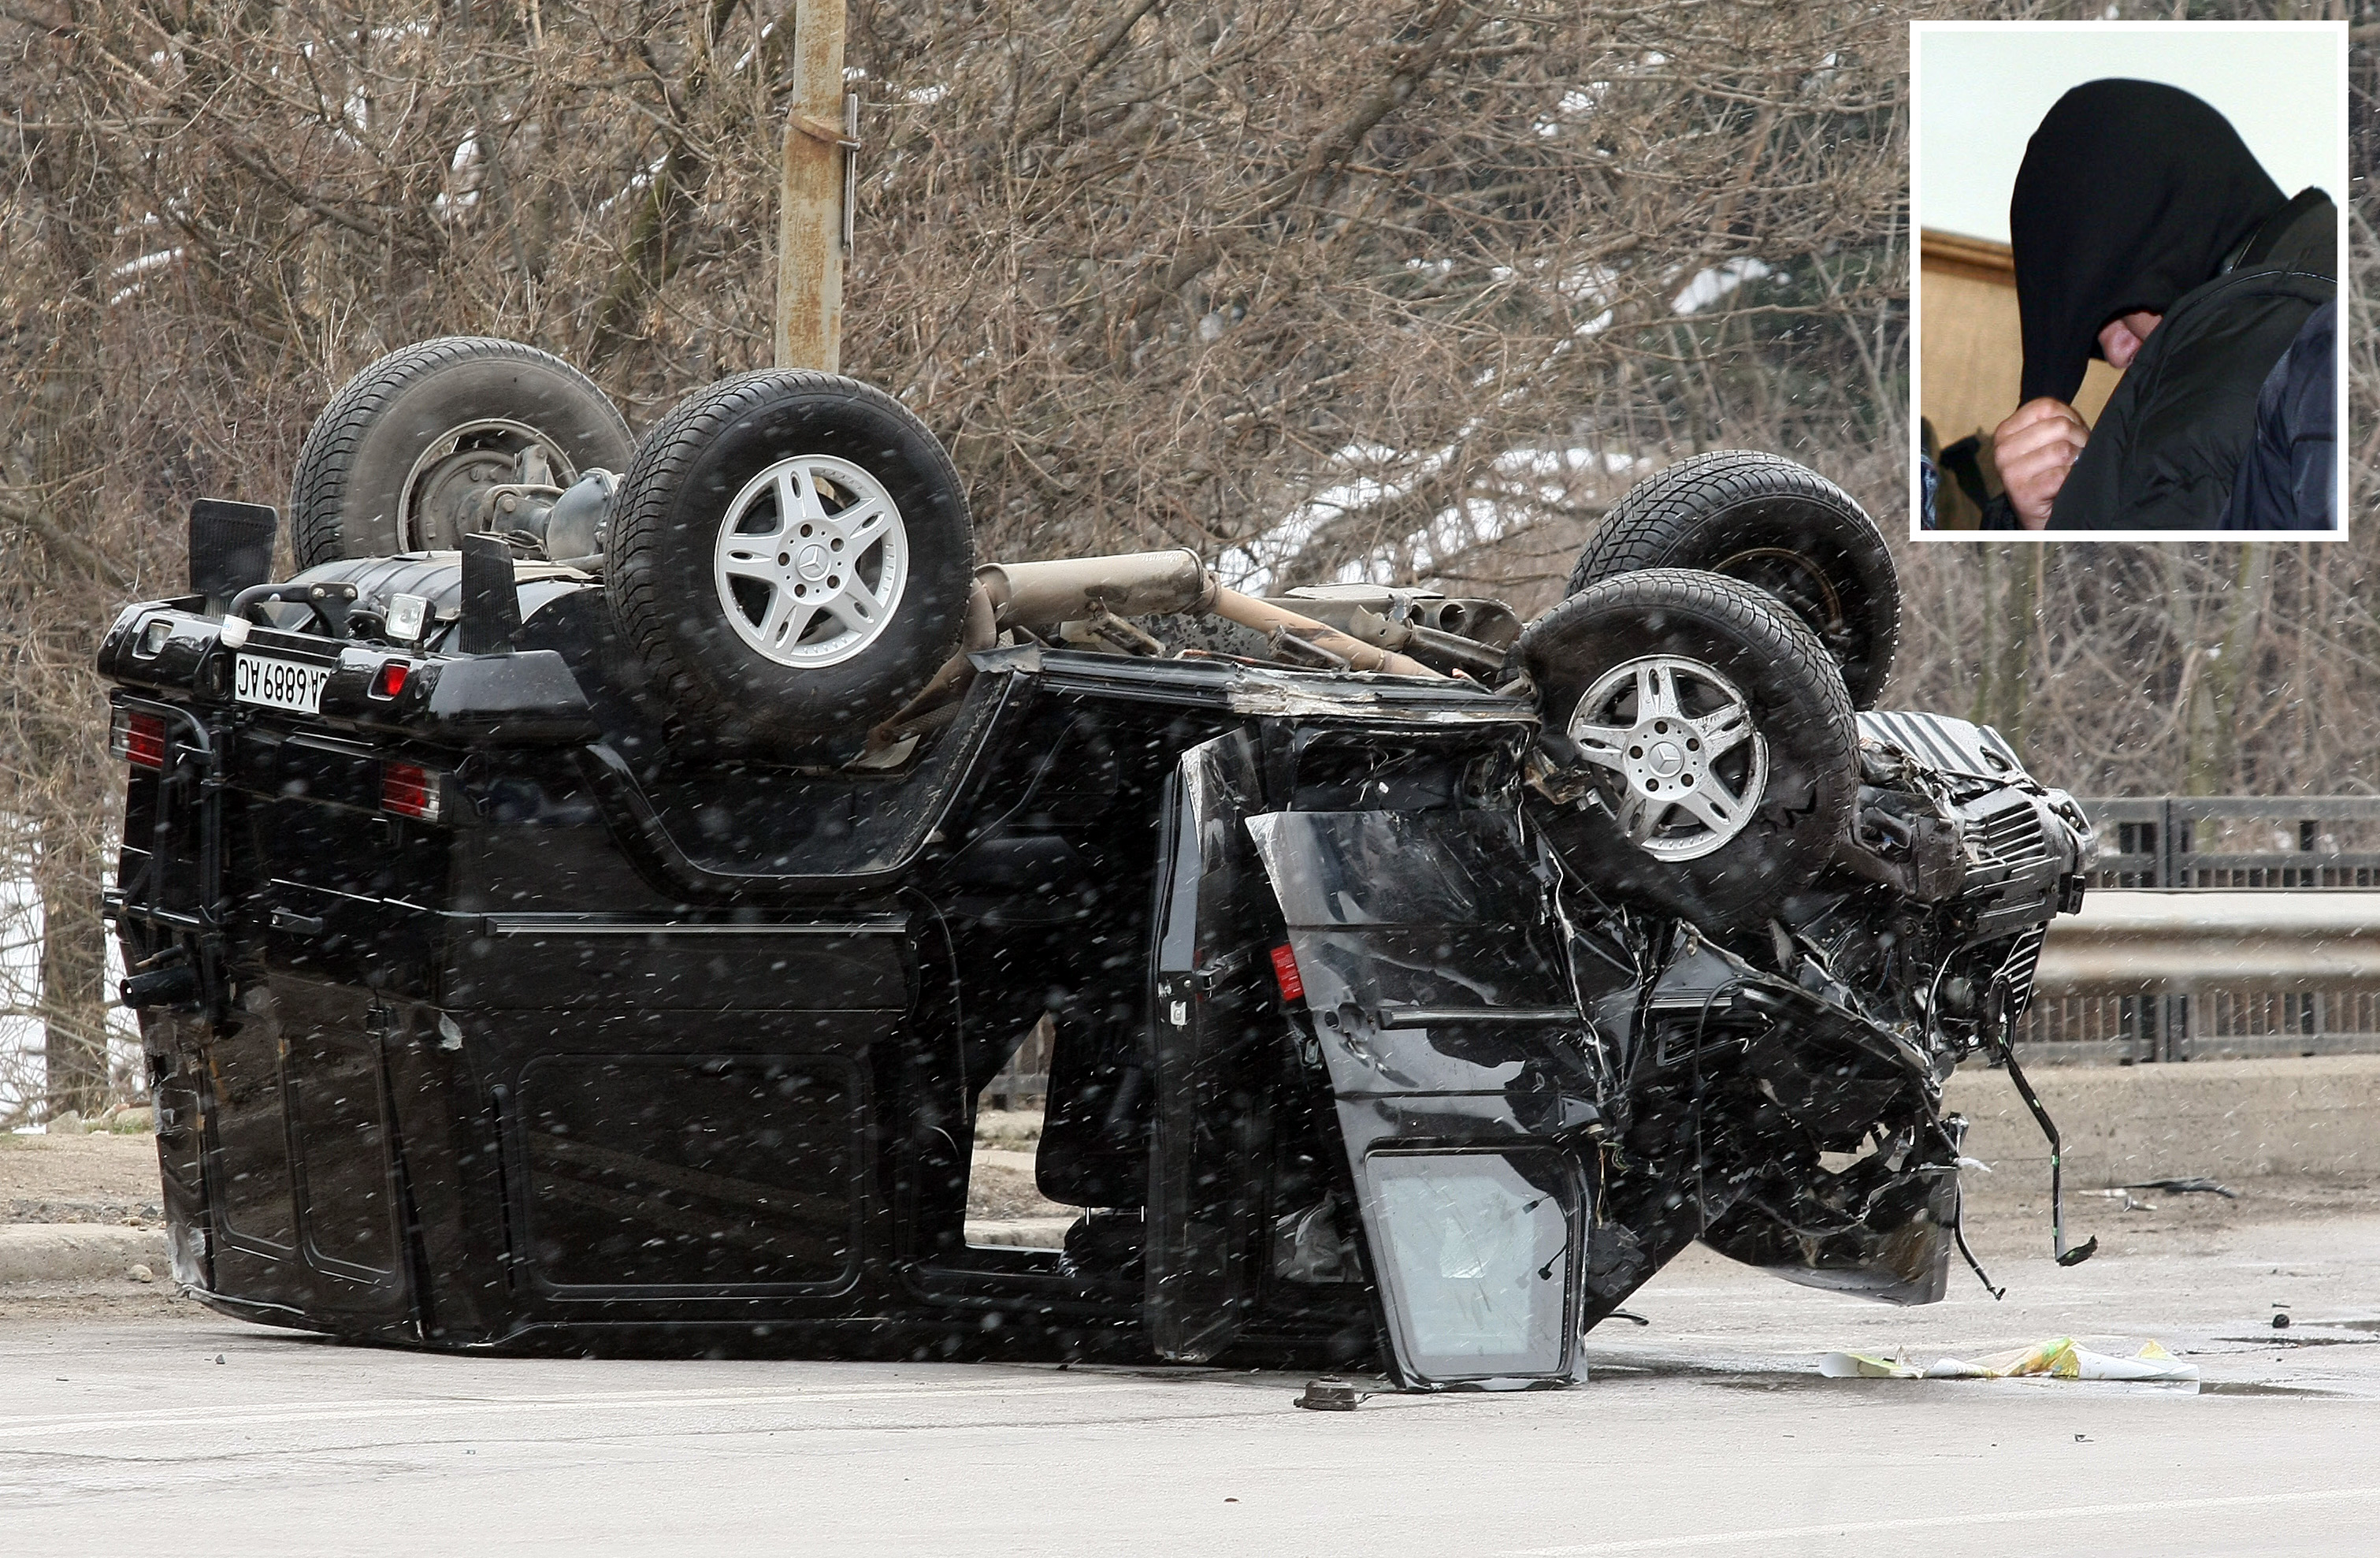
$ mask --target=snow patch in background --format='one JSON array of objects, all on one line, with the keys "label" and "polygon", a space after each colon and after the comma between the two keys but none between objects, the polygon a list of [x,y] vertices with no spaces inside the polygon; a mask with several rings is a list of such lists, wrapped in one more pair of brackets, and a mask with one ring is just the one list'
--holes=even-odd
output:
[{"label": "snow patch in background", "polygon": [[1730,260],[1698,273],[1674,298],[1671,309],[1678,315],[1690,315],[1715,305],[1746,283],[1774,276],[1780,280],[1787,279],[1764,262],[1749,256]]},{"label": "snow patch in background", "polygon": [[1581,480],[1591,472],[1617,477],[1650,468],[1656,461],[1624,453],[1572,448],[1559,451],[1522,449],[1508,451],[1490,466],[1501,484],[1500,491],[1471,496],[1436,514],[1426,526],[1342,566],[1334,576],[1333,582],[1396,585],[1422,580],[1465,552],[1495,542],[1544,506],[1571,502]]},{"label": "snow patch in background", "polygon": [[[1215,571],[1225,585],[1250,594],[1260,594],[1271,587],[1277,570],[1295,558],[1323,528],[1353,512],[1402,497],[1444,464],[1448,451],[1415,459],[1409,453],[1379,446],[1357,444],[1342,448],[1333,458],[1348,474],[1344,480],[1314,494],[1261,535],[1225,551],[1218,559]],[[1385,468],[1403,466],[1402,475],[1390,478]],[[1361,473],[1360,468],[1367,465],[1382,469],[1380,474]]]},{"label": "snow patch in background", "polygon": [[[46,1089],[45,1024],[32,1014],[40,1000],[42,910],[26,857],[16,850],[0,850],[0,1122],[12,1118],[28,1103],[36,1102]],[[137,1017],[126,1008],[111,1005],[107,1017],[110,1075],[130,1072],[145,1099],[145,1077],[139,1068],[140,1039]],[[107,938],[107,988],[112,992],[124,975],[118,944],[112,931]],[[30,837],[30,829],[18,827],[11,817],[0,814],[0,844],[12,837]]]},{"label": "snow patch in background", "polygon": [[[1428,522],[1341,566],[1331,582],[1404,585],[1427,578],[1436,566],[1460,554],[1496,542],[1544,506],[1572,502],[1582,481],[1648,471],[1658,460],[1622,452],[1582,448],[1509,450],[1490,463],[1495,490],[1476,493],[1436,513]],[[1217,573],[1230,588],[1262,595],[1327,526],[1354,513],[1404,497],[1453,456],[1452,446],[1417,459],[1402,452],[1358,445],[1339,451],[1342,469],[1366,462],[1378,469],[1370,473],[1355,473],[1308,499],[1262,535],[1221,554]]]}]

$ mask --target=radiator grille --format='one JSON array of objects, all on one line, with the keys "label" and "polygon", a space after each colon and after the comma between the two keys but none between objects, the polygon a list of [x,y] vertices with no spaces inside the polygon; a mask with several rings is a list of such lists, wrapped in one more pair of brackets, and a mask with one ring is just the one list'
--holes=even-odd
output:
[{"label": "radiator grille", "polygon": [[2037,927],[2012,938],[2009,954],[2000,971],[2010,992],[2010,1021],[2011,1029],[2023,1018],[2032,1002],[2037,968],[2046,935],[2046,927]]}]

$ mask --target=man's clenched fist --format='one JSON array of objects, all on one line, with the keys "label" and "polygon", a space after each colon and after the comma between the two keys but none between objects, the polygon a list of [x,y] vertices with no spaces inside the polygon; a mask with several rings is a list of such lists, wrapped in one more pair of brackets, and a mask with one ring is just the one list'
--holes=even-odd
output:
[{"label": "man's clenched fist", "polygon": [[2001,481],[2021,525],[2029,530],[2045,529],[2056,496],[2088,439],[2088,427],[2072,407],[2056,398],[2043,397],[2025,403],[1993,431],[1994,456]]}]

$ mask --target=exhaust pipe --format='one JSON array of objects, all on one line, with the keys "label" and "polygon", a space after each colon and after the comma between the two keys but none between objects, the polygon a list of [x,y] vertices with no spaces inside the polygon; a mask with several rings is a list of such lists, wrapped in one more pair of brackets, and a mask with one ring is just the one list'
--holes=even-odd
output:
[{"label": "exhaust pipe", "polygon": [[1210,611],[1217,588],[1198,554],[1185,548],[1169,551],[1099,557],[984,566],[977,570],[977,579],[988,593],[998,627],[1045,628],[1107,612],[1119,617]]},{"label": "exhaust pipe", "polygon": [[1297,639],[1342,662],[1351,670],[1445,680],[1442,674],[1402,653],[1365,642],[1327,625],[1272,603],[1217,586],[1210,609],[1214,615],[1269,636]]}]

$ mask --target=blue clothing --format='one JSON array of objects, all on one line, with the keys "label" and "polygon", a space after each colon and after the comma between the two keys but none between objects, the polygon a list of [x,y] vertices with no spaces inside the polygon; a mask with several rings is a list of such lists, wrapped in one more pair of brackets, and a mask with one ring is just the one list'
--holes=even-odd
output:
[{"label": "blue clothing", "polygon": [[2219,528],[2230,530],[2335,529],[2337,304],[2335,298],[2310,316],[2289,348],[2267,375],[2258,395],[2254,439],[2235,480]]}]

